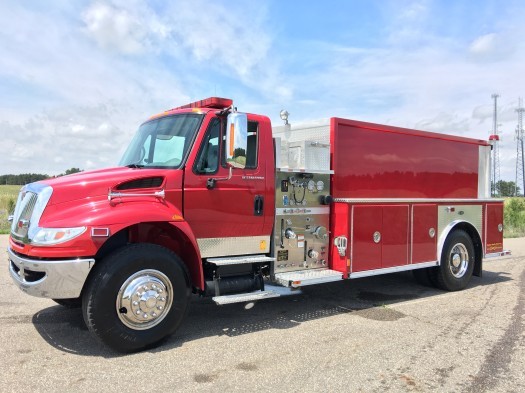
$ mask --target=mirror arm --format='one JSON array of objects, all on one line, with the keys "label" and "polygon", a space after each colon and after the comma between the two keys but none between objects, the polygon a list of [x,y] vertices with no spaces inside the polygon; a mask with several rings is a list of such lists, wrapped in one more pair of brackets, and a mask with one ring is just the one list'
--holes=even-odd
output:
[{"label": "mirror arm", "polygon": [[222,178],[208,178],[207,181],[206,185],[207,189],[212,189],[214,188],[217,181],[219,181],[230,180],[232,177],[232,169],[233,169],[230,165],[229,169],[229,173],[228,177]]}]

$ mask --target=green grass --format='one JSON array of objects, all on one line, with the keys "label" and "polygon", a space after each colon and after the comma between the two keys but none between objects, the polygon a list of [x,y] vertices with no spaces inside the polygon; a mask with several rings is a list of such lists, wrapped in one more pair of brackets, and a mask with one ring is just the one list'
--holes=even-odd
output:
[{"label": "green grass", "polygon": [[515,198],[509,198],[505,200],[504,209],[504,237],[507,238],[525,237],[525,198],[521,197],[517,197]]},{"label": "green grass", "polygon": [[0,185],[0,234],[5,234],[9,233],[10,228],[10,224],[7,220],[9,214],[13,213],[7,210],[14,208],[21,186],[15,185]]}]

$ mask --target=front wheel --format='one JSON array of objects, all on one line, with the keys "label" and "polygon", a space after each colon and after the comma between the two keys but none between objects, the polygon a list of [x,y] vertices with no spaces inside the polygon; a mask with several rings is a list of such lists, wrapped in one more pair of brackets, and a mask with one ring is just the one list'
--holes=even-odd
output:
[{"label": "front wheel", "polygon": [[179,257],[169,250],[153,244],[135,244],[116,251],[108,256],[97,265],[83,295],[83,315],[88,329],[98,337],[103,343],[120,352],[132,352],[141,350],[152,346],[174,332],[180,324],[186,314],[191,294],[191,287],[187,270]]},{"label": "front wheel", "polygon": [[441,263],[439,267],[431,269],[432,280],[437,286],[445,290],[451,291],[455,291],[463,289],[468,285],[472,276],[475,262],[475,255],[473,243],[469,235],[464,230],[454,230],[447,238],[444,244],[441,257]]}]

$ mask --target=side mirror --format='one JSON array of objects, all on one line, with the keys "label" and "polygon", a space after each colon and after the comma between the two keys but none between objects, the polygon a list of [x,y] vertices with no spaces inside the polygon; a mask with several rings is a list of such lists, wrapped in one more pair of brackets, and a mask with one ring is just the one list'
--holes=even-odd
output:
[{"label": "side mirror", "polygon": [[226,141],[225,155],[227,165],[231,168],[235,168],[244,169],[246,165],[246,157],[248,133],[247,132],[248,124],[247,119],[247,115],[243,113],[230,113],[227,118]]}]

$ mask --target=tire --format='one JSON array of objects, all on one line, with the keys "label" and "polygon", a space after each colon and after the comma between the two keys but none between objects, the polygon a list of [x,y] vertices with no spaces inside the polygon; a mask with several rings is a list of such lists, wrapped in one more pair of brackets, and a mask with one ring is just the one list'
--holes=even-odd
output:
[{"label": "tire", "polygon": [[441,257],[441,263],[439,267],[434,269],[431,274],[431,281],[435,283],[437,287],[449,291],[456,291],[464,289],[469,283],[472,276],[475,262],[475,253],[473,243],[469,235],[464,230],[454,230],[447,238],[444,244]]},{"label": "tire", "polygon": [[120,249],[109,255],[96,265],[95,270],[84,291],[82,309],[85,322],[89,330],[106,345],[119,352],[134,352],[154,346],[177,329],[187,313],[191,291],[191,285],[187,269],[178,256],[169,250],[160,246],[151,244],[133,244]]},{"label": "tire", "polygon": [[58,299],[51,299],[55,302],[60,305],[71,309],[78,308],[82,306],[82,299],[83,298],[79,297],[78,298]]}]

